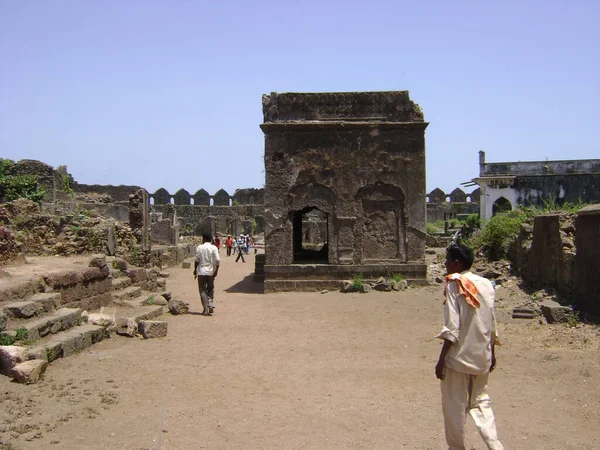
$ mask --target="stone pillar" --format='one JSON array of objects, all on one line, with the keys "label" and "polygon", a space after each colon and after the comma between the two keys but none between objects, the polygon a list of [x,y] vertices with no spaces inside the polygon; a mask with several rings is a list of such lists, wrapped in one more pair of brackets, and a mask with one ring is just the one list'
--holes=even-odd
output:
[{"label": "stone pillar", "polygon": [[596,204],[585,207],[579,210],[575,222],[575,243],[576,247],[575,266],[575,285],[577,294],[576,303],[581,309],[600,316],[600,204]]}]

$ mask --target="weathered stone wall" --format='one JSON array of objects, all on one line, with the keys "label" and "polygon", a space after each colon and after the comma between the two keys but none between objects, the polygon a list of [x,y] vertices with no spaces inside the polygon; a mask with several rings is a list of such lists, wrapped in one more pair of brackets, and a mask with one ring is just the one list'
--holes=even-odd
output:
[{"label": "weathered stone wall", "polygon": [[575,282],[577,298],[577,303],[582,309],[586,309],[600,317],[600,205],[592,205],[580,210],[575,221],[576,235],[575,243],[577,250],[575,262]]},{"label": "weathered stone wall", "polygon": [[600,232],[600,205],[592,205],[579,211],[577,215],[559,213],[536,216],[532,223],[523,224],[518,239],[509,254],[524,281],[533,288],[551,287],[556,290],[564,301],[575,305],[581,310],[600,316]]},{"label": "weathered stone wall", "polygon": [[[284,283],[271,283],[277,279],[294,278],[299,271],[305,276],[335,278],[352,271],[335,267],[341,265],[370,265],[370,273],[383,272],[392,266],[400,271],[400,265],[423,260],[425,244],[425,154],[424,131],[427,126],[419,107],[410,100],[407,92],[366,92],[368,93],[276,94],[263,96],[264,123],[260,126],[265,134],[265,165],[266,177],[265,200],[265,240],[266,246],[265,289],[285,289]],[[328,239],[326,248],[328,267],[310,273],[297,269],[295,255],[299,237],[294,231],[301,223],[300,213],[315,208],[327,216]]]},{"label": "weathered stone wall", "polygon": [[529,161],[484,163],[484,159],[480,169],[480,176],[497,175],[511,174],[514,175],[540,175],[563,174],[573,174],[600,173],[600,159],[590,159],[588,160],[572,160],[550,161]]},{"label": "weathered stone wall", "polygon": [[138,186],[133,186],[121,185],[117,186],[109,185],[91,185],[75,183],[73,187],[73,190],[78,193],[84,193],[107,194],[111,197],[113,202],[128,202],[129,198],[129,195],[133,194],[142,188]]}]

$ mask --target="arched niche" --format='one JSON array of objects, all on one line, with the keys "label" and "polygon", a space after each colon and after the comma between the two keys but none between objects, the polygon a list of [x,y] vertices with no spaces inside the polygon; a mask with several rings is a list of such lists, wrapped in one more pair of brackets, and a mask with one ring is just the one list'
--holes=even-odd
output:
[{"label": "arched niche", "polygon": [[502,213],[510,211],[513,209],[512,205],[510,201],[504,197],[500,197],[493,203],[492,208],[492,215],[494,216],[500,213]]},{"label": "arched niche", "polygon": [[386,183],[375,183],[363,187],[357,192],[356,199],[361,206],[362,212],[361,222],[362,226],[359,230],[362,234],[362,261],[377,260],[397,260],[406,261],[407,255],[407,236],[405,206],[405,193],[400,187]]}]

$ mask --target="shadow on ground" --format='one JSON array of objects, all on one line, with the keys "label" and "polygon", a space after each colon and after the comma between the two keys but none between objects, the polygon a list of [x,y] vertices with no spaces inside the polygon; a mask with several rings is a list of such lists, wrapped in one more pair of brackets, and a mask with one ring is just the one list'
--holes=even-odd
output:
[{"label": "shadow on ground", "polygon": [[253,275],[247,275],[244,279],[225,289],[225,292],[230,293],[236,293],[259,294],[264,294],[264,285],[262,282],[254,281]]}]

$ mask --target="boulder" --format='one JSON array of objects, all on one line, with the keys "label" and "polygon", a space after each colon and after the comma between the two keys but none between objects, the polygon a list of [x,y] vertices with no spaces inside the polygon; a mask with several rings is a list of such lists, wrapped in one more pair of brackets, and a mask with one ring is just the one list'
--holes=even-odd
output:
[{"label": "boulder", "polygon": [[169,302],[162,296],[160,295],[154,295],[150,297],[149,297],[147,301],[148,304],[167,306]]},{"label": "boulder", "polygon": [[188,304],[187,304],[180,300],[175,300],[173,299],[169,301],[168,306],[170,312],[174,315],[184,314],[188,312],[189,308]]},{"label": "boulder", "polygon": [[171,292],[165,291],[167,292],[162,292],[160,295],[166,299],[168,301],[170,301],[172,298]]},{"label": "boulder", "polygon": [[359,292],[363,293],[367,293],[371,292],[373,288],[372,287],[370,284],[366,283],[365,282],[359,290]]},{"label": "boulder", "polygon": [[114,325],[115,332],[120,335],[131,337],[133,337],[137,334],[138,328],[137,324],[133,318],[125,317],[119,317]]},{"label": "boulder", "polygon": [[138,327],[140,334],[146,339],[156,338],[163,337],[167,336],[168,324],[166,321],[152,321],[144,320],[139,322]]},{"label": "boulder", "polygon": [[341,287],[340,291],[343,293],[357,292],[356,291],[356,289],[355,289],[352,281],[342,281],[341,283]]},{"label": "boulder", "polygon": [[166,288],[166,280],[162,278],[159,278],[156,283],[157,288],[161,288],[162,289]]},{"label": "boulder", "polygon": [[92,255],[92,256],[89,263],[89,267],[93,267],[102,268],[107,265],[106,256],[107,255],[99,254],[94,254],[96,255]]},{"label": "boulder", "polygon": [[566,323],[574,315],[573,311],[570,307],[562,306],[558,302],[551,300],[545,300],[541,305],[541,310],[543,315],[546,319],[549,324],[556,323]]},{"label": "boulder", "polygon": [[405,280],[401,280],[393,284],[392,288],[394,289],[392,290],[399,291],[404,290],[408,288],[408,282]]},{"label": "boulder", "polygon": [[375,290],[379,291],[383,291],[387,292],[392,291],[392,287],[394,283],[391,281],[380,278],[377,282],[374,287]]},{"label": "boulder", "polygon": [[27,350],[26,355],[27,360],[33,360],[37,359],[47,361],[48,359],[46,348],[42,346],[37,346],[39,347],[34,347]]},{"label": "boulder", "polygon": [[13,367],[22,362],[26,360],[26,354],[27,350],[25,347],[15,346],[0,346],[0,373],[7,375],[9,375]]},{"label": "boulder", "polygon": [[112,314],[104,312],[97,313],[92,313],[88,314],[87,318],[87,322],[90,324],[99,325],[97,326],[107,327],[114,324],[115,318],[115,314]]},{"label": "boulder", "polygon": [[25,383],[29,384],[36,383],[44,373],[48,365],[48,362],[40,359],[34,359],[19,364],[13,367],[10,374],[14,379],[16,381],[20,383]]}]

